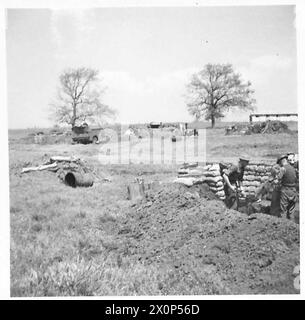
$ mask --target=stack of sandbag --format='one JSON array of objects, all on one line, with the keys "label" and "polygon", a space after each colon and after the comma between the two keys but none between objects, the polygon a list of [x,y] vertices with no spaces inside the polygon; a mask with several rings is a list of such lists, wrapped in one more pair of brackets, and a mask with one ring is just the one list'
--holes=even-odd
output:
[{"label": "stack of sandbag", "polygon": [[[220,174],[220,168],[218,163],[211,163],[201,166],[195,163],[196,164],[184,164],[184,166],[179,169],[178,174],[178,178],[174,181],[190,186],[197,184],[203,183],[207,183],[212,191],[221,199],[225,199],[224,186],[223,178]],[[259,187],[268,180],[271,174],[272,164],[265,161],[259,162],[250,162],[246,168],[244,173],[243,184],[243,191],[241,195],[240,194],[240,199],[250,196],[255,195]]]},{"label": "stack of sandbag", "polygon": [[259,162],[250,162],[248,166],[246,168],[244,173],[243,182],[243,192],[245,196],[250,195],[254,195],[260,186],[268,180],[270,176],[271,172],[272,165],[267,163]]},{"label": "stack of sandbag", "polygon": [[223,181],[222,175],[221,177],[220,173],[220,169],[219,164],[215,163],[211,163],[213,164],[208,164],[204,166],[200,166],[195,164],[186,164],[178,170],[178,177],[174,182],[182,183],[188,186],[191,186],[197,184],[204,183],[208,184],[209,187],[222,201],[225,197]]}]

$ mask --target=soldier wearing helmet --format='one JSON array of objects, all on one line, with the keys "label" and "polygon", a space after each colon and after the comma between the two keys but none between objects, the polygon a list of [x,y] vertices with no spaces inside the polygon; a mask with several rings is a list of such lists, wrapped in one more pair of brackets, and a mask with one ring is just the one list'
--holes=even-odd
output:
[{"label": "soldier wearing helmet", "polygon": [[296,188],[297,180],[297,176],[295,168],[288,162],[288,155],[283,155],[277,159],[277,164],[281,165],[280,171],[278,177],[280,185],[280,209],[281,217],[287,217],[289,220],[294,214],[295,210],[295,206],[297,199],[297,192]]}]

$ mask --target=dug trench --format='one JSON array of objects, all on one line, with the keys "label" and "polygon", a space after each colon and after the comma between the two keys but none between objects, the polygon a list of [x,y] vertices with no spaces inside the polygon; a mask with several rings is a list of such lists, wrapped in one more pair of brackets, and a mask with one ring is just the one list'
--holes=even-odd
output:
[{"label": "dug trench", "polygon": [[113,253],[120,259],[126,258],[141,262],[145,265],[155,265],[161,270],[171,270],[171,284],[160,288],[163,294],[172,294],[176,292],[186,295],[180,286],[182,282],[189,287],[199,287],[198,294],[291,294],[299,293],[293,285],[294,278],[293,271],[299,263],[299,225],[291,221],[259,213],[249,216],[240,212],[227,209],[222,201],[218,199],[205,185],[188,187],[178,184],[167,183],[147,193],[146,198],[132,204],[126,218],[107,222],[104,226],[104,230],[116,245],[116,249]]}]

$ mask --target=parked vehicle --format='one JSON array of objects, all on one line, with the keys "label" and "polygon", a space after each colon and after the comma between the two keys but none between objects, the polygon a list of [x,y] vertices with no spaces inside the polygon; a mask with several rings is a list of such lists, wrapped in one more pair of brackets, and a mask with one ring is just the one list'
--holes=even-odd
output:
[{"label": "parked vehicle", "polygon": [[84,124],[80,126],[74,126],[72,129],[72,141],[75,143],[85,143],[83,144],[92,143],[99,143],[99,135],[102,128],[91,128],[86,124]]}]

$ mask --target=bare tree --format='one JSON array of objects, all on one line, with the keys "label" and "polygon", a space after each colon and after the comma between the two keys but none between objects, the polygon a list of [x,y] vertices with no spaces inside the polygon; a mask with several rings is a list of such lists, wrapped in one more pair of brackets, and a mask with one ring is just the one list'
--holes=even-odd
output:
[{"label": "bare tree", "polygon": [[88,68],[78,68],[76,69],[69,69],[64,71],[60,76],[60,85],[57,91],[57,98],[51,105],[51,117],[58,123],[66,123],[74,127],[77,122],[90,121],[88,122],[100,124],[104,118],[111,118],[115,116],[115,110],[106,105],[101,102],[101,97],[106,89],[99,86],[98,71]]},{"label": "bare tree", "polygon": [[187,86],[187,107],[190,114],[195,116],[197,121],[203,117],[207,120],[211,120],[212,129],[215,125],[215,120],[224,116],[226,112],[233,108],[237,108],[245,110],[253,110],[256,101],[252,97],[254,90],[251,89],[251,82],[242,82],[240,74],[235,73],[231,64],[207,64],[204,69],[192,75],[191,81]]}]

